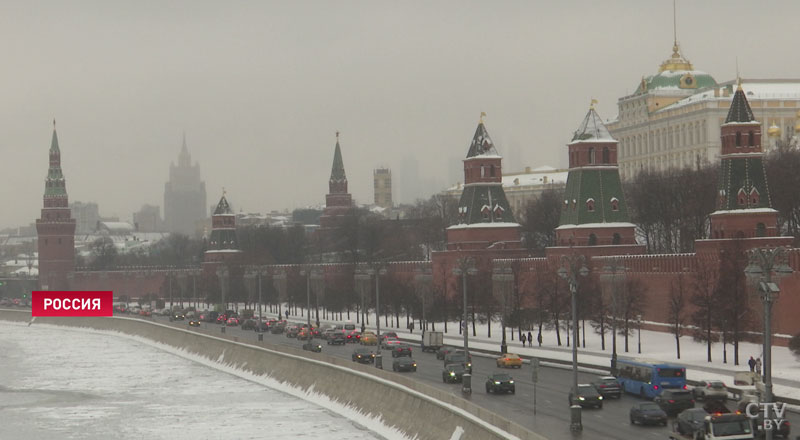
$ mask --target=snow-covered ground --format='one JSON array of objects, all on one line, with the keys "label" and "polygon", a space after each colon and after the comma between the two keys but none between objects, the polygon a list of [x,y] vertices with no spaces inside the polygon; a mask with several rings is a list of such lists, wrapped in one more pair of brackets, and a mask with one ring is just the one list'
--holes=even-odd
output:
[{"label": "snow-covered ground", "polygon": [[244,439],[283,438],[318,439],[375,439],[387,437],[386,432],[379,435],[312,402],[267,387],[260,383],[244,379],[125,337],[79,329],[0,322],[0,439],[198,439],[221,438]]},{"label": "snow-covered ground", "polygon": [[[679,364],[687,367],[687,377],[692,380],[722,379],[726,384],[733,385],[733,372],[750,370],[747,362],[750,356],[757,358],[761,355],[762,344],[743,342],[739,344],[739,365],[734,365],[734,353],[732,344],[727,345],[727,363],[723,363],[723,345],[719,343],[712,345],[712,363],[707,362],[706,344],[695,342],[690,335],[681,337],[681,359],[677,359],[675,338],[671,333],[641,330],[642,353],[638,355],[638,330],[629,337],[627,354],[624,349],[624,337],[617,336],[617,350],[619,358],[646,359]],[[772,346],[774,392],[776,396],[800,399],[800,361],[785,347]],[[543,347],[522,347],[515,328],[514,342],[509,329],[506,336],[509,351],[528,356],[571,361],[571,347],[566,347],[566,335],[562,327],[561,336],[563,345],[558,347],[555,330],[543,330]],[[601,336],[586,322],[586,348],[579,347],[579,362],[609,367],[611,355],[611,332],[606,333],[606,350],[601,350]],[[498,351],[502,338],[501,326],[495,322],[492,326],[492,337],[488,338],[488,324],[476,324],[477,336],[473,337],[470,324],[470,347]],[[381,316],[381,331],[397,331],[404,338],[421,338],[417,320],[413,334],[405,328],[406,318],[401,315],[399,328],[390,324],[387,329],[385,318]],[[450,322],[445,337],[446,344],[463,345],[463,339],[458,330],[459,322]],[[290,320],[306,322],[297,316],[290,316]],[[374,328],[374,314],[369,319],[370,327]],[[440,321],[436,326],[436,330],[443,331],[443,325]],[[532,334],[535,340],[537,333],[535,329]],[[355,313],[350,315],[355,323]],[[581,343],[584,336],[581,331]]]}]

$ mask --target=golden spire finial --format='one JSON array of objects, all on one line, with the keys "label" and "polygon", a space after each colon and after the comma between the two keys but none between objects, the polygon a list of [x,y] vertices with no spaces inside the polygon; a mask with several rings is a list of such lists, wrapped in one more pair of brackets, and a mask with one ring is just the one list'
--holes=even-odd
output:
[{"label": "golden spire finial", "polygon": [[335,135],[338,143],[340,133],[341,132],[337,130],[335,133]]},{"label": "golden spire finial", "polygon": [[484,117],[487,117],[486,112],[481,112],[479,122],[481,124],[485,123],[484,122]]},{"label": "golden spire finial", "polygon": [[226,191],[225,187],[222,188],[223,196],[224,198],[226,195]]},{"label": "golden spire finial", "polygon": [[595,109],[595,105],[598,104],[598,100],[592,98],[590,102],[590,106],[589,108],[590,110],[594,110]]},{"label": "golden spire finial", "polygon": [[55,131],[56,128],[56,120],[54,117],[53,122],[53,127]]}]

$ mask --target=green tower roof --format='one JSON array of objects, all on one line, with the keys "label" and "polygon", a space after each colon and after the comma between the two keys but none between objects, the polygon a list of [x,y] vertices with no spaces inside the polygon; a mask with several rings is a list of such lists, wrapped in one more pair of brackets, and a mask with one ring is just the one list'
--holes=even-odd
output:
[{"label": "green tower roof", "polygon": [[338,139],[338,132],[337,135],[337,141],[335,146],[335,150],[331,173],[330,180],[346,180],[346,176],[344,167],[343,162],[342,155]]}]

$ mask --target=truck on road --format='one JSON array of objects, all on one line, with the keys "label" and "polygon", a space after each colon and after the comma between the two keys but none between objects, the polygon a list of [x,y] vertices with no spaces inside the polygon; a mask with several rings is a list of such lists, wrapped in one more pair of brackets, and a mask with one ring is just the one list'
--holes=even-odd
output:
[{"label": "truck on road", "polygon": [[436,331],[425,331],[422,336],[421,349],[423,352],[428,351],[436,351],[444,345],[443,340],[443,333]]}]

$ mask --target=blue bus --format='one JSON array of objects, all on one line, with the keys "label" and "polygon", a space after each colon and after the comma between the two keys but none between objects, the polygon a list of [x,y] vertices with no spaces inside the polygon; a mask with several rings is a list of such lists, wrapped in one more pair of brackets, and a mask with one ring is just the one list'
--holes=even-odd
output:
[{"label": "blue bus", "polygon": [[686,369],[680,365],[634,360],[625,360],[619,359],[617,363],[617,379],[623,391],[629,393],[638,395],[643,398],[652,399],[660,394],[664,388],[677,389],[686,389]]}]

